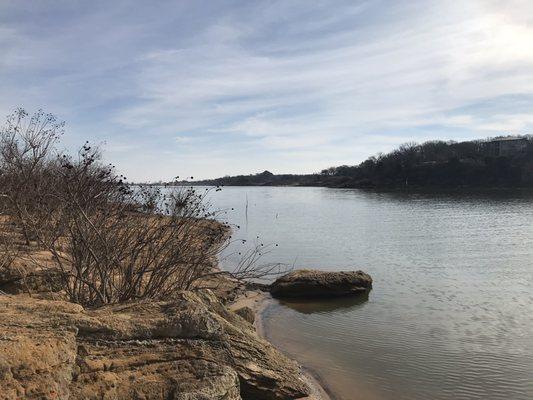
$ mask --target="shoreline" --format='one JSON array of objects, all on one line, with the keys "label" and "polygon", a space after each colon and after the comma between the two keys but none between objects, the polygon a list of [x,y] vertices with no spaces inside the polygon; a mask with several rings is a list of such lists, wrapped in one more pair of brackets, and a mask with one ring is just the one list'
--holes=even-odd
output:
[{"label": "shoreline", "polygon": [[[533,192],[533,186],[485,186],[453,185],[448,186],[434,185],[412,185],[408,186],[380,185],[369,186],[365,185],[339,185],[301,184],[248,184],[244,185],[226,184],[216,184],[212,182],[189,182],[184,184],[169,185],[169,187],[218,187],[216,186],[236,188],[249,187],[272,188],[317,188],[340,189],[354,189],[372,192],[381,193],[411,192],[416,193],[464,193],[493,192],[499,192],[511,190],[516,191]],[[136,183],[132,185],[162,186],[158,184],[141,184]]]},{"label": "shoreline", "polygon": [[336,400],[334,396],[328,388],[326,384],[315,371],[303,365],[292,356],[281,349],[269,340],[264,322],[264,314],[268,307],[272,305],[274,301],[270,294],[257,290],[249,290],[239,295],[229,306],[229,310],[235,310],[244,307],[248,307],[252,310],[255,317],[253,325],[255,328],[258,336],[266,340],[291,359],[298,363],[301,369],[302,377],[311,390],[310,396],[301,399],[304,400]]}]

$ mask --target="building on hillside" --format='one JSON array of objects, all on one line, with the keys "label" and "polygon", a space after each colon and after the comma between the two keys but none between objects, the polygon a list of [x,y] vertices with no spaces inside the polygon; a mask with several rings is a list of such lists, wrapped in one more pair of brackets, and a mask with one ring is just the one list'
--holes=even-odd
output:
[{"label": "building on hillside", "polygon": [[523,137],[513,137],[504,137],[496,138],[486,143],[488,153],[492,156],[498,157],[499,156],[511,156],[523,153],[525,152],[528,144],[528,139]]}]

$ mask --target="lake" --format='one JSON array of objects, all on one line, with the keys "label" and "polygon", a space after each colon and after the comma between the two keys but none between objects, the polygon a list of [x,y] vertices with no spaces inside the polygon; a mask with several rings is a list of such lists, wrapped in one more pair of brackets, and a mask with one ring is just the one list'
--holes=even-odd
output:
[{"label": "lake", "polygon": [[227,210],[226,219],[241,228],[235,230],[235,238],[248,240],[246,244],[236,243],[224,259],[226,268],[235,264],[238,254],[254,243],[272,246],[261,262],[282,262],[297,268],[314,268],[332,271],[362,269],[373,276],[374,287],[367,299],[361,298],[305,303],[275,303],[265,311],[265,323],[268,339],[316,373],[337,399],[425,399],[533,399],[533,196],[527,193],[507,191],[461,194],[380,193],[342,189],[285,187],[227,187],[210,196],[214,207]]}]

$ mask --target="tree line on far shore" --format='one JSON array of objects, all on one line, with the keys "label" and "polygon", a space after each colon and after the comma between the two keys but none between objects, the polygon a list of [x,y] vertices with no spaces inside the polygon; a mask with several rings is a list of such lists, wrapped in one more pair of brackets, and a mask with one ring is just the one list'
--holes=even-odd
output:
[{"label": "tree line on far shore", "polygon": [[195,181],[198,185],[255,186],[315,186],[359,188],[395,189],[410,187],[430,188],[435,187],[451,188],[466,187],[533,187],[533,138],[529,136],[501,138],[502,142],[509,141],[518,141],[519,148],[511,148],[506,154],[499,150],[498,140],[491,139],[459,142],[449,141],[429,141],[421,144],[413,143],[403,144],[390,153],[374,155],[358,165],[344,165],[325,169],[318,173],[301,175],[293,174],[283,174],[275,175],[268,171],[251,175],[228,176],[211,180]]}]

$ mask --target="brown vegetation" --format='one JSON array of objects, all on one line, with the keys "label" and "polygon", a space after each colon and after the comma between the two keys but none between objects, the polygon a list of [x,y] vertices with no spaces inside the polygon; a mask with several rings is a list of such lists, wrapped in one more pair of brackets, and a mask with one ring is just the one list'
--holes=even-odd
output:
[{"label": "brown vegetation", "polygon": [[[206,201],[207,192],[199,193],[191,188],[170,189],[129,185],[123,176],[117,174],[113,166],[103,164],[99,149],[86,142],[75,156],[60,152],[56,146],[63,132],[63,124],[50,115],[39,112],[31,117],[23,110],[19,109],[9,117],[5,126],[0,132],[0,194],[2,212],[6,217],[11,233],[0,237],[0,268],[5,269],[11,266],[20,245],[15,246],[11,238],[19,234],[24,240],[23,252],[37,265],[43,266],[42,258],[32,256],[33,252],[48,251],[51,258],[44,263],[60,272],[57,276],[61,287],[70,301],[92,307],[146,298],[157,299],[167,298],[178,291],[202,288],[209,277],[223,272],[214,268],[217,255],[230,243],[229,227],[215,221],[216,213],[211,211]],[[257,252],[246,253],[240,264],[230,275],[238,279],[256,278],[276,273],[279,266],[257,267]]]}]

